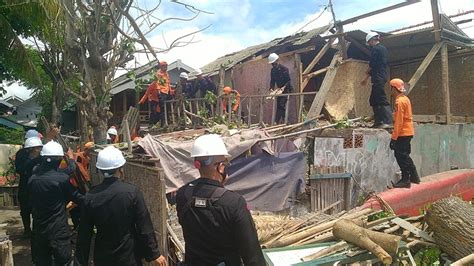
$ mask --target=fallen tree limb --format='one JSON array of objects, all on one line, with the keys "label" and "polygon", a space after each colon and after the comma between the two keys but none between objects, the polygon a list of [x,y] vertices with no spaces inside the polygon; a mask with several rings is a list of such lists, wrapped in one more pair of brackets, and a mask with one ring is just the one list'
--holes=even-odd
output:
[{"label": "fallen tree limb", "polygon": [[472,254],[471,254],[458,260],[451,264],[451,266],[456,266],[469,265],[474,262],[474,253]]},{"label": "fallen tree limb", "polygon": [[338,238],[354,244],[371,252],[375,255],[386,265],[390,265],[392,262],[392,258],[389,253],[396,254],[398,249],[398,245],[401,239],[400,237],[388,234],[368,230],[357,225],[351,221],[346,219],[341,219],[334,224],[333,231],[334,236]]}]

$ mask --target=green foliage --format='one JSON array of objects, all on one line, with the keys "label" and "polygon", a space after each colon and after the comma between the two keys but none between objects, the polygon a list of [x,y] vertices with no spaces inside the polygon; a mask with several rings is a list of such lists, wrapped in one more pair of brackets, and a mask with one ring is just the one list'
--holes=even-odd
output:
[{"label": "green foliage", "polygon": [[217,101],[217,96],[213,93],[209,91],[206,91],[206,93],[204,97],[204,98],[208,104],[213,105],[215,105]]},{"label": "green foliage", "polygon": [[6,184],[11,186],[19,183],[19,178],[17,178],[15,168],[15,161],[12,157],[12,154],[9,154],[9,160],[8,167],[2,174],[6,179]]},{"label": "green foliage", "polygon": [[417,266],[418,265],[427,265],[425,266],[439,264],[439,258],[441,254],[441,249],[440,251],[439,247],[431,246],[433,247],[427,247],[422,249],[418,252],[416,253],[414,257]]},{"label": "green foliage", "polygon": [[349,128],[350,126],[350,122],[349,122],[347,117],[341,120],[336,121],[336,125],[335,127],[336,129]]},{"label": "green foliage", "polygon": [[381,219],[387,217],[391,216],[390,215],[390,213],[383,211],[369,216],[368,217],[368,222],[369,222]]},{"label": "green foliage", "polygon": [[25,133],[23,129],[13,129],[2,127],[0,127],[0,143],[5,144],[9,144],[22,145],[24,140],[24,135]]}]

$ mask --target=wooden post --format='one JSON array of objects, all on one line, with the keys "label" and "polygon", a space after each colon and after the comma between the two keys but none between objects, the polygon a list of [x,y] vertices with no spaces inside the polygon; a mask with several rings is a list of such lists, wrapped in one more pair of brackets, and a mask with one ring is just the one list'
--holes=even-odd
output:
[{"label": "wooden post", "polygon": [[272,113],[271,123],[269,124],[273,125],[275,124],[277,105],[277,99],[278,99],[277,97],[273,97],[272,100],[273,100]]},{"label": "wooden post", "polygon": [[441,40],[441,33],[440,16],[438,6],[438,0],[431,0],[431,5],[433,20],[434,27],[435,39],[436,42],[440,42]]},{"label": "wooden post", "polygon": [[127,112],[127,91],[124,91],[122,94],[122,119],[123,117]]},{"label": "wooden post", "polygon": [[[303,67],[300,54],[295,54],[295,62],[296,68],[298,75],[297,83],[298,89],[299,92],[302,93],[304,89],[302,85],[303,79],[302,77]],[[301,105],[302,107],[303,102],[301,97],[298,97],[296,101],[298,108],[298,110],[301,110]],[[301,122],[301,118],[300,113],[299,111],[297,114],[297,122]]]},{"label": "wooden post", "polygon": [[446,124],[450,125],[451,121],[450,102],[449,80],[449,73],[448,52],[447,45],[445,42],[442,46],[441,51],[441,69],[442,89],[444,96],[444,104],[446,112]]},{"label": "wooden post", "polygon": [[247,120],[248,120],[247,123],[249,128],[251,124],[251,109],[252,101],[252,97],[249,98],[249,103],[247,107],[247,111],[248,113]]},{"label": "wooden post", "polygon": [[440,49],[442,45],[441,41],[440,43],[435,44],[427,55],[422,62],[408,83],[409,87],[407,93],[408,94],[411,92],[429,65],[437,53]]},{"label": "wooden post", "polygon": [[[224,95],[223,94],[223,89],[225,85],[225,69],[223,65],[222,64],[219,70],[219,87],[218,96]],[[223,113],[222,106],[219,104],[218,103],[217,109],[217,113],[220,115],[224,114]]]},{"label": "wooden post", "polygon": [[259,116],[259,122],[260,124],[263,120],[263,111],[264,97],[262,97],[264,96],[260,97]]},{"label": "wooden post", "polygon": [[13,254],[12,241],[8,239],[1,241],[0,244],[0,265],[3,266],[12,266],[14,265],[13,258]]},{"label": "wooden post", "polygon": [[287,101],[286,102],[285,114],[284,123],[287,124],[288,124],[289,109],[290,103],[290,97],[288,94],[286,97]]},{"label": "wooden post", "polygon": [[125,138],[127,142],[128,146],[128,152],[131,153],[132,153],[132,143],[131,139],[129,126],[128,119],[126,119],[124,120],[125,134]]}]

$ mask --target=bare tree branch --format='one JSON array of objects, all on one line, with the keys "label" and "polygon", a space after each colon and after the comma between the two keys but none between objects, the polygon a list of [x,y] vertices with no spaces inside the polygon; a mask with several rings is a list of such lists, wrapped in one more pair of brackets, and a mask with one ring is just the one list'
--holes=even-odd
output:
[{"label": "bare tree branch", "polygon": [[192,12],[201,12],[207,14],[215,14],[211,12],[210,12],[197,8],[192,5],[191,5],[184,3],[180,2],[177,0],[170,0],[174,3],[182,5],[186,7],[186,8]]}]

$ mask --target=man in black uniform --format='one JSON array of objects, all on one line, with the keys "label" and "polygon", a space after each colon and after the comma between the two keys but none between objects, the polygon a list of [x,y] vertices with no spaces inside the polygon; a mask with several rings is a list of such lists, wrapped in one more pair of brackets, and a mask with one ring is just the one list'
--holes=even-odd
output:
[{"label": "man in black uniform", "polygon": [[166,259],[160,255],[151,219],[142,194],[135,186],[120,181],[118,177],[123,177],[122,167],[126,162],[120,150],[111,145],[99,152],[97,160],[96,167],[101,170],[105,177],[102,183],[89,191],[86,195],[79,227],[76,251],[76,263],[80,265],[88,265],[90,245],[94,226],[97,230],[94,252],[94,265],[104,265],[125,266],[142,265],[142,258],[157,265],[166,265]]},{"label": "man in black uniform", "polygon": [[[291,81],[288,68],[284,66],[278,62],[279,57],[276,53],[271,53],[268,58],[268,62],[272,65],[271,73],[270,90],[275,89],[275,84],[278,90],[283,88],[282,94],[290,93],[293,89],[291,83]],[[280,123],[285,117],[287,97],[281,96],[276,98],[277,104],[275,118],[275,123]]]},{"label": "man in black uniform", "polygon": [[200,178],[187,184],[178,190],[176,198],[179,222],[182,226],[185,243],[185,265],[204,265],[209,266],[223,265],[227,266],[240,265],[265,265],[254,224],[244,198],[240,195],[223,187],[223,183],[227,177],[226,170],[226,157],[229,156],[226,148],[221,138],[217,135],[204,135],[195,140],[191,155],[194,159],[195,167],[199,169]]},{"label": "man in black uniform", "polygon": [[38,159],[40,159],[40,153],[43,145],[41,139],[38,137],[31,137],[26,140],[24,146],[16,155],[15,166],[15,170],[19,175],[20,180],[19,185],[18,197],[20,204],[20,216],[21,216],[24,228],[24,235],[29,237],[31,234],[31,206],[29,202],[28,182],[32,174],[32,169],[34,165],[38,163]]},{"label": "man in black uniform", "polygon": [[362,84],[365,85],[369,76],[371,77],[372,89],[369,102],[373,109],[375,121],[373,127],[380,128],[388,128],[392,127],[392,115],[391,108],[386,96],[384,89],[387,78],[388,51],[380,42],[378,33],[374,32],[369,32],[366,37],[366,42],[371,48],[371,55],[369,65],[370,68]]},{"label": "man in black uniform", "polygon": [[33,222],[33,226],[32,249],[34,249],[33,261],[38,265],[53,265],[53,257],[55,265],[64,265],[71,262],[71,231],[68,224],[68,219],[66,209],[66,203],[71,200],[79,205],[82,204],[83,197],[78,192],[70,183],[68,175],[57,170],[64,155],[61,145],[53,141],[51,141],[44,145],[41,153],[42,161],[38,168],[30,179],[28,185],[28,190],[30,194],[30,202],[32,206]]}]

